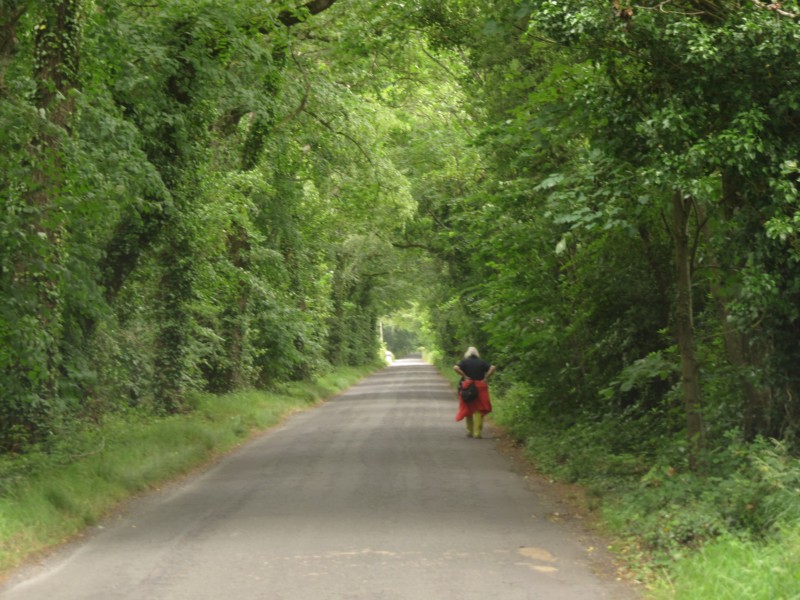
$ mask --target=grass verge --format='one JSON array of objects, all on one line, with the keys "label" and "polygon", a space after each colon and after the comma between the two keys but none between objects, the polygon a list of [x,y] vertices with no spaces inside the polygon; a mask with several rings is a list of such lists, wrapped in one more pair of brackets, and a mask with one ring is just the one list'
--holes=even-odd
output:
[{"label": "grass verge", "polygon": [[269,392],[251,391],[222,395],[200,394],[193,399],[194,410],[189,414],[158,418],[134,413],[109,417],[98,427],[75,432],[45,452],[32,452],[25,455],[0,457],[0,575],[45,550],[68,540],[99,520],[126,498],[164,483],[222,455],[252,436],[278,424],[288,415],[311,407],[360,380],[375,368],[337,370],[313,382],[284,384]]},{"label": "grass verge", "polygon": [[800,460],[780,442],[762,439],[746,442],[733,430],[706,456],[706,471],[701,475],[691,472],[686,464],[683,438],[660,437],[648,447],[648,432],[657,429],[643,419],[628,422],[618,419],[579,421],[564,429],[534,416],[531,401],[537,392],[518,384],[493,397],[494,420],[519,441],[524,442],[528,458],[539,472],[556,480],[578,485],[586,492],[587,505],[614,539],[613,550],[627,566],[627,572],[649,588],[645,596],[660,600],[762,600],[800,600],[800,492]]},{"label": "grass verge", "polygon": [[659,600],[708,600],[796,600],[800,599],[800,525],[783,531],[768,541],[756,542],[726,536],[708,544],[699,551],[676,561],[663,577],[654,584],[652,598]]}]

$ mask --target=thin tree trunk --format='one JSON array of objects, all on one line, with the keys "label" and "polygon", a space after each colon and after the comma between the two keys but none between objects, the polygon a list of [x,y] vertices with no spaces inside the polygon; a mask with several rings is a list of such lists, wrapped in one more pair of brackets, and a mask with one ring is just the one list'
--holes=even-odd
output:
[{"label": "thin tree trunk", "polygon": [[[751,336],[738,330],[731,322],[725,296],[716,281],[712,280],[711,291],[720,315],[727,360],[736,368],[743,395],[743,431],[745,438],[751,440],[760,434],[769,434],[769,420],[770,390],[755,385],[751,378],[745,375],[746,371],[761,370],[764,364],[764,342],[754,342]],[[743,206],[742,188],[745,183],[742,177],[735,170],[731,169],[722,174],[722,195],[721,202],[725,219],[729,221],[733,219],[736,210]],[[712,266],[717,266],[720,273],[725,268],[739,268],[744,265],[714,265],[712,259]]]},{"label": "thin tree trunk", "polygon": [[683,391],[690,467],[694,472],[700,469],[700,457],[704,441],[704,427],[701,409],[702,401],[699,366],[696,355],[694,334],[692,280],[692,250],[690,232],[692,200],[679,190],[674,192],[672,200],[673,216],[673,234],[675,250],[676,285],[675,331],[681,360],[682,385]]},{"label": "thin tree trunk", "polygon": [[250,302],[251,288],[247,280],[246,275],[250,268],[250,241],[247,229],[239,223],[233,223],[228,238],[229,254],[231,262],[237,271],[236,294],[234,306],[230,310],[229,319],[225,326],[225,336],[227,343],[227,356],[230,365],[226,383],[229,390],[233,390],[243,387],[246,382],[244,369],[245,349],[245,342],[247,334],[247,313]]},{"label": "thin tree trunk", "polygon": [[[758,434],[769,434],[768,411],[770,400],[769,390],[758,386],[746,375],[747,371],[763,368],[763,358],[757,347],[753,353],[751,338],[746,334],[741,332],[732,324],[725,295],[716,279],[712,278],[710,282],[710,293],[716,307],[725,349],[725,356],[728,362],[736,371],[736,376],[740,384],[743,420],[742,425],[745,438],[752,441]],[[712,256],[708,263],[713,268],[721,269]]]}]

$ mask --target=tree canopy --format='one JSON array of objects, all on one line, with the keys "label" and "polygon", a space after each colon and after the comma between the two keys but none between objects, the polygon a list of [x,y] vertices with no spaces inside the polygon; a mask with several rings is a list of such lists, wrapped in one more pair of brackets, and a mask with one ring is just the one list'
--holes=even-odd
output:
[{"label": "tree canopy", "polygon": [[400,354],[421,349],[447,368],[471,345],[498,367],[491,389],[510,431],[572,477],[602,471],[632,483],[635,497],[626,528],[657,551],[697,545],[727,531],[757,539],[797,520],[800,377],[800,3],[751,0],[409,0],[376,3],[369,0],[0,0],[0,452],[19,463],[110,417],[155,419],[192,411],[200,391],[223,403],[224,393],[315,379],[340,366],[379,365],[387,350]]},{"label": "tree canopy", "polygon": [[133,407],[162,414],[189,410],[192,390],[225,391],[311,377],[336,364],[367,364],[379,355],[381,320],[405,351],[418,342],[447,359],[476,344],[501,367],[501,386],[526,389],[519,415],[567,428],[583,422],[609,423],[620,451],[656,453],[659,439],[677,439],[689,468],[698,471],[731,431],[797,441],[800,278],[800,168],[800,7],[797,2],[675,0],[666,2],[497,0],[392,2],[160,0],[147,4],[101,0],[3,1],[0,10],[0,387],[0,447],[17,452],[67,426]]}]

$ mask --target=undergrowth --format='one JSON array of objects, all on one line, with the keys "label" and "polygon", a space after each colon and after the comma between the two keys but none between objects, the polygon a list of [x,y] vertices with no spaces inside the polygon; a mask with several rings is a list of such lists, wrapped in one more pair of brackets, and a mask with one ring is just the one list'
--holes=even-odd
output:
[{"label": "undergrowth", "polygon": [[653,415],[625,415],[605,420],[587,419],[564,426],[540,417],[535,410],[537,391],[518,384],[493,399],[495,420],[517,439],[525,443],[527,453],[540,472],[556,479],[577,483],[585,488],[590,503],[617,539],[615,550],[629,563],[642,580],[652,585],[657,599],[800,599],[800,495],[800,461],[780,441],[760,439],[748,443],[734,430],[717,440],[715,449],[704,456],[702,475],[688,470],[683,435],[653,437]]},{"label": "undergrowth", "polygon": [[193,409],[190,413],[162,418],[135,412],[108,416],[100,426],[74,428],[69,436],[53,440],[24,454],[0,456],[0,572],[19,565],[33,554],[66,540],[88,526],[96,523],[122,500],[142,491],[156,488],[168,480],[191,470],[226,452],[252,435],[276,424],[293,412],[305,409],[355,383],[373,369],[338,369],[314,382],[284,384],[269,392],[251,391],[222,395],[198,394],[192,400]]}]

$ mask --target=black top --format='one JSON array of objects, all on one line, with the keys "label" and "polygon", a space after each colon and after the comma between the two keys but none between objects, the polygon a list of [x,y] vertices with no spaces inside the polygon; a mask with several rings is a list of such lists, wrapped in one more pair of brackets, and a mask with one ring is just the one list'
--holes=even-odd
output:
[{"label": "black top", "polygon": [[483,380],[491,365],[477,356],[471,356],[460,361],[457,365],[470,379],[479,380]]}]

